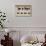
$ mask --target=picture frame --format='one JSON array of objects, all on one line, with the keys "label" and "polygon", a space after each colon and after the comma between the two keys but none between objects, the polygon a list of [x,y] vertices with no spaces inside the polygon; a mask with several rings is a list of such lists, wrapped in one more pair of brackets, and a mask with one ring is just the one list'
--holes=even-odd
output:
[{"label": "picture frame", "polygon": [[16,17],[30,17],[28,16],[32,17],[32,5],[16,5],[15,14],[16,12]]}]

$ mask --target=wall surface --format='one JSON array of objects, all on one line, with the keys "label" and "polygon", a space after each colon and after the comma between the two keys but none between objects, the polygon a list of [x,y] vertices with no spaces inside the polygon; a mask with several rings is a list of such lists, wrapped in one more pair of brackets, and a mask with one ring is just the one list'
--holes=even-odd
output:
[{"label": "wall surface", "polygon": [[[30,23],[31,17],[16,17],[15,12],[15,5],[19,4],[29,4],[30,5],[31,4],[31,0],[6,0],[8,1],[4,0],[0,0],[0,10],[4,11],[5,12],[6,12],[8,22],[7,20],[6,28],[7,27],[14,27],[19,26],[19,27],[24,25],[24,26],[29,24],[30,26],[31,21]],[[28,2],[29,3],[27,3],[27,2]]]},{"label": "wall surface", "polygon": [[45,6],[46,2],[45,4],[46,0],[32,0],[33,8],[32,6],[33,10],[33,15],[32,24],[33,26],[46,27],[46,20],[45,22],[46,18],[46,4]]},{"label": "wall surface", "polygon": [[[8,20],[7,24],[5,25],[8,27],[46,27],[46,0],[0,0],[0,10],[2,10],[2,11],[6,12],[6,13]],[[15,12],[15,5],[17,5],[18,4],[32,4],[32,18],[30,17],[16,17]]]}]

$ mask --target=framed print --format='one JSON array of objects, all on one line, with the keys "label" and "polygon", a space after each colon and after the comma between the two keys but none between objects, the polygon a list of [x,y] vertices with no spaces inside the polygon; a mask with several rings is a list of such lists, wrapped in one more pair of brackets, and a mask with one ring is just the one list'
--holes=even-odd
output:
[{"label": "framed print", "polygon": [[16,10],[15,8],[16,12],[16,16],[20,17],[24,17],[27,16],[25,17],[30,16],[32,17],[32,5],[16,5]]}]

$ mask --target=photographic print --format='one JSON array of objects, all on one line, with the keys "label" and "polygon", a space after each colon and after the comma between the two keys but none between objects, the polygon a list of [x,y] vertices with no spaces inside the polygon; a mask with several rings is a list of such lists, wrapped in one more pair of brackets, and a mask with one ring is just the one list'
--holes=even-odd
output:
[{"label": "photographic print", "polygon": [[30,16],[32,17],[32,5],[16,5],[16,10],[15,8],[16,12],[16,16],[20,17],[24,17],[27,16],[25,17]]}]

